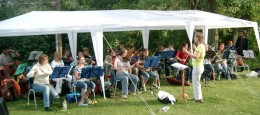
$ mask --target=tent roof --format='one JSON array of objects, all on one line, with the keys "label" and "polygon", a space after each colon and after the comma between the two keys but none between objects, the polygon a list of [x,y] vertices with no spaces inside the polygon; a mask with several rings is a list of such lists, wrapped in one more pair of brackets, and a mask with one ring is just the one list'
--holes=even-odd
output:
[{"label": "tent roof", "polygon": [[190,25],[194,25],[194,29],[203,29],[204,27],[211,28],[224,28],[253,27],[257,25],[257,23],[240,19],[224,16],[222,15],[195,10],[174,11],[134,10],[100,10],[98,11],[34,11],[18,16],[5,20],[0,22],[0,36],[10,36],[33,35],[52,34],[63,33],[67,33],[72,31],[77,32],[89,32],[96,29],[100,29],[104,31],[119,31],[138,30],[142,30],[146,29],[151,30],[179,29],[185,29],[186,26]]}]

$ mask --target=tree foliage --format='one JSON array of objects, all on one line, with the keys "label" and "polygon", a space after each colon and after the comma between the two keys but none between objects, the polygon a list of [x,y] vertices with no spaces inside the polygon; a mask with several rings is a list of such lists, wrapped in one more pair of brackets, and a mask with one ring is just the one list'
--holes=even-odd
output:
[{"label": "tree foliage", "polygon": [[[260,23],[260,18],[259,14],[260,10],[260,0],[191,0],[61,0],[61,9],[65,11],[86,10],[102,10],[125,9],[152,10],[184,10],[195,9],[213,12],[233,17],[238,18],[255,21]],[[41,50],[49,55],[53,55],[55,51],[55,35],[42,35],[40,36],[32,36],[10,37],[5,37],[0,39],[0,45],[6,44],[10,44],[10,48],[11,47],[19,51],[23,56],[23,60],[27,59],[30,51],[35,50]],[[47,11],[54,10],[53,0],[0,0],[0,20],[6,19],[36,10]],[[159,45],[163,45],[167,47],[169,42],[173,42],[175,46],[175,49],[177,49],[180,43],[184,41],[188,41],[187,34],[185,30],[157,30],[155,31],[150,31],[149,38],[149,48],[153,51],[155,51]],[[120,43],[124,42],[128,46],[133,45],[139,48],[143,45],[141,31],[130,31],[128,32],[114,32],[104,33],[105,38],[108,40],[112,47],[118,47]],[[82,47],[89,47],[93,54],[93,49],[91,37],[90,33],[78,33],[78,51],[82,51]],[[237,29],[219,29],[220,41],[226,42],[227,40],[231,40],[235,41],[234,35],[237,35]],[[250,45],[250,49],[258,50],[257,45],[255,41],[255,37],[252,28],[242,28],[247,30],[247,37],[249,40]],[[69,48],[68,38],[66,34],[62,35],[63,41],[63,48]],[[104,50],[109,49],[108,44],[104,41]]]}]

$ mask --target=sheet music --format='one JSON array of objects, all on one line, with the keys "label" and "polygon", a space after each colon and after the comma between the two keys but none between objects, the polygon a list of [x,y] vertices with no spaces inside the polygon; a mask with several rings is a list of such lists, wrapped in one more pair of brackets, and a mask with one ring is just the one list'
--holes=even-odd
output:
[{"label": "sheet music", "polygon": [[39,56],[44,52],[42,51],[32,51],[31,50],[30,55],[28,59],[29,60],[35,60],[39,59]]},{"label": "sheet music", "polygon": [[255,58],[254,52],[251,50],[243,50],[244,59],[245,58]]},{"label": "sheet music", "polygon": [[228,58],[231,59],[235,59],[236,57],[236,51],[234,50],[230,50],[229,53],[230,51],[229,56]]},{"label": "sheet music", "polygon": [[184,69],[188,67],[189,66],[179,63],[175,63],[170,66],[177,68],[178,69],[184,70],[182,69]]}]

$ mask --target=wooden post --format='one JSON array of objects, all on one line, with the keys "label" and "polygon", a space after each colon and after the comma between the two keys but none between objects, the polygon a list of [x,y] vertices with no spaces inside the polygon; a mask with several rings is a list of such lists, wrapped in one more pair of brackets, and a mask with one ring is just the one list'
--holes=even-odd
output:
[{"label": "wooden post", "polygon": [[[56,37],[56,42],[59,42],[55,44],[58,45],[58,49],[55,50],[59,51],[62,55],[62,38],[61,34],[57,34]],[[53,6],[54,4],[54,10],[59,11],[61,10],[61,3],[60,5],[61,0],[54,0]]]},{"label": "wooden post", "polygon": [[184,83],[185,81],[184,70],[182,72],[181,78],[182,76],[182,97],[185,99],[184,93],[185,95],[184,90]]}]

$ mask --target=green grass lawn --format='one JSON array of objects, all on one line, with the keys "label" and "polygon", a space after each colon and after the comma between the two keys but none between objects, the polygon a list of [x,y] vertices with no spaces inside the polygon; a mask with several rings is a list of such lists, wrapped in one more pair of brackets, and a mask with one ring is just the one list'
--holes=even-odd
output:
[{"label": "green grass lawn", "polygon": [[[170,93],[174,95],[178,100],[175,105],[167,104],[163,104],[157,101],[157,97],[156,97],[148,92],[143,95],[143,96],[153,111],[157,114],[179,114],[183,115],[196,114],[228,114],[226,115],[235,114],[260,114],[259,104],[260,106],[260,96],[259,98],[260,90],[260,78],[251,78],[247,79],[240,75],[240,79],[229,81],[228,80],[214,81],[216,82],[210,81],[209,85],[212,87],[202,87],[204,100],[204,103],[200,104],[194,103],[193,98],[192,86],[186,86],[185,91],[189,96],[190,99],[186,102],[179,96],[181,93],[181,87],[177,86],[169,85],[164,78],[161,81],[162,84],[161,89]],[[147,108],[144,103],[139,96],[130,95],[128,99],[122,99],[120,96],[121,91],[117,91],[117,95],[109,99],[104,99],[100,96],[98,96],[99,101],[96,105],[91,105],[87,107],[79,107],[74,103],[68,105],[68,111],[64,112],[59,109],[59,100],[55,100],[53,107],[54,111],[52,112],[45,112],[43,109],[43,100],[37,100],[38,108],[39,109],[35,109],[32,100],[30,105],[27,105],[27,101],[25,98],[19,100],[15,102],[9,102],[7,103],[9,111],[11,115],[23,115],[60,114],[68,114],[79,115],[83,114],[112,115],[112,114],[119,115],[125,114],[126,115],[136,115],[150,114]],[[170,108],[166,113],[159,111],[160,107],[161,108],[165,106],[170,106]],[[256,93],[255,95],[251,90]],[[244,72],[239,74],[245,74]]]},{"label": "green grass lawn", "polygon": [[[175,105],[167,104],[163,104],[157,101],[157,97],[148,92],[141,96],[143,96],[149,105],[152,110],[155,114],[170,115],[174,114],[177,115],[188,115],[201,114],[205,115],[212,114],[231,115],[246,114],[244,115],[259,114],[260,112],[259,106],[260,104],[260,78],[245,78],[246,71],[239,73],[239,79],[230,81],[223,79],[219,81],[210,81],[209,85],[212,87],[202,87],[203,93],[204,103],[198,104],[193,101],[193,93],[192,86],[185,86],[185,93],[188,94],[190,99],[186,102],[179,96],[181,93],[181,86],[174,86],[167,83],[165,79],[161,79],[161,90],[166,91],[175,96],[178,101]],[[121,91],[117,91],[117,95],[107,99],[103,99],[103,97],[98,95],[97,98],[100,101],[95,105],[90,105],[87,107],[78,107],[76,103],[68,104],[68,111],[65,112],[58,108],[59,106],[59,100],[57,99],[52,106],[53,112],[45,112],[43,109],[43,100],[37,100],[38,108],[39,109],[35,109],[32,99],[30,102],[30,105],[27,105],[27,98],[21,99],[15,102],[7,102],[8,108],[11,115],[49,115],[58,114],[87,115],[85,114],[94,115],[135,115],[139,115],[150,114],[145,104],[142,100],[140,96],[136,96],[130,95],[128,99],[121,99]],[[253,68],[258,67],[260,57],[258,60],[250,60],[250,67]],[[170,108],[166,113],[159,111],[160,107],[161,108],[165,106],[170,106]],[[246,62],[249,63],[248,59]]]}]

